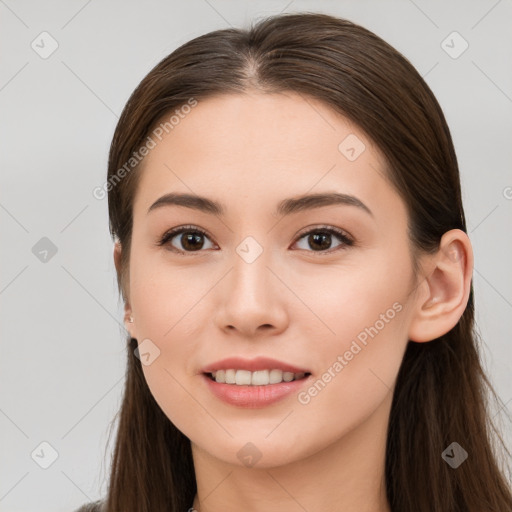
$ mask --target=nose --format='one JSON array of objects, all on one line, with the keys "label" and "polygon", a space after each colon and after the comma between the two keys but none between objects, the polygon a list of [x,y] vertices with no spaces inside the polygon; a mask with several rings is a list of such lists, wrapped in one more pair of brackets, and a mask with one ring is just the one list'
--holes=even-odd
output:
[{"label": "nose", "polygon": [[233,264],[229,271],[217,288],[215,322],[217,326],[228,334],[251,339],[259,337],[273,336],[282,332],[286,329],[289,320],[286,305],[286,287],[277,276],[279,272],[269,266],[270,262],[265,251],[254,261],[248,263],[236,253],[233,258]]}]

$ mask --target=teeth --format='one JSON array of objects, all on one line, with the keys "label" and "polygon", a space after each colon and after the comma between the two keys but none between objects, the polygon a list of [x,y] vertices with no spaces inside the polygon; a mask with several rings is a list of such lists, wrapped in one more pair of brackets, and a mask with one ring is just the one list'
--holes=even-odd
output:
[{"label": "teeth", "polygon": [[260,371],[256,371],[252,373],[251,384],[254,385],[268,385],[269,383],[269,370],[264,370]]},{"label": "teeth", "polygon": [[232,369],[227,369],[225,375],[225,383],[231,384],[235,384],[236,382],[236,371]]},{"label": "teeth", "polygon": [[240,385],[248,385],[257,386],[273,384],[277,384],[283,382],[290,382],[294,380],[303,379],[307,374],[303,372],[299,373],[286,372],[276,369],[253,371],[228,369],[226,370],[219,370],[210,373],[212,377],[217,383],[222,383]]},{"label": "teeth", "polygon": [[271,384],[280,383],[283,379],[283,374],[282,370],[272,369],[274,370],[270,370],[269,375],[269,383]]},{"label": "teeth", "polygon": [[237,370],[236,373],[235,377],[235,381],[236,385],[250,385],[251,383],[251,373],[250,371],[242,370]]}]

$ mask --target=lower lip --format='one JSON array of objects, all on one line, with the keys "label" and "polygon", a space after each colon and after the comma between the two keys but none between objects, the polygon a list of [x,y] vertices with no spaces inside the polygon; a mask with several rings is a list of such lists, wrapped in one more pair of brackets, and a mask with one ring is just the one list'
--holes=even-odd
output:
[{"label": "lower lip", "polygon": [[274,384],[256,386],[219,383],[213,380],[208,376],[204,374],[202,376],[210,390],[217,398],[231,405],[246,408],[262,408],[277,402],[298,391],[304,384],[309,379],[310,375],[302,379]]}]

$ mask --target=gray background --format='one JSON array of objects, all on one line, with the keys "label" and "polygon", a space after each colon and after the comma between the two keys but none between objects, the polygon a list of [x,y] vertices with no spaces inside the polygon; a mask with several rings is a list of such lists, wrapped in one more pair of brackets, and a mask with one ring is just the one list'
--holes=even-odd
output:
[{"label": "gray background", "polygon": [[[2,240],[0,286],[1,315],[0,400],[0,511],[68,511],[105,493],[112,443],[107,448],[108,427],[120,405],[125,360],[122,306],[117,296],[106,200],[96,200],[91,192],[105,181],[108,148],[117,119],[132,90],[158,61],[186,40],[215,29],[244,26],[261,15],[307,10],[328,13],[348,18],[374,31],[408,57],[435,92],[450,125],[459,160],[469,231],[475,254],[474,284],[484,363],[505,407],[512,412],[512,310],[512,240],[510,235],[512,200],[512,65],[512,1],[358,1],[318,2],[297,0],[240,2],[196,0],[186,2],[90,0],[32,1],[0,0],[2,64],[0,70],[1,142],[0,223]],[[43,59],[40,52],[51,50],[51,38],[39,35],[46,30],[58,44],[57,51]],[[454,59],[465,43],[457,36],[446,39],[455,30],[470,44],[466,51]],[[52,462],[52,449],[39,443],[48,442],[59,456],[46,470],[39,465]],[[497,406],[496,419],[504,417]]]}]

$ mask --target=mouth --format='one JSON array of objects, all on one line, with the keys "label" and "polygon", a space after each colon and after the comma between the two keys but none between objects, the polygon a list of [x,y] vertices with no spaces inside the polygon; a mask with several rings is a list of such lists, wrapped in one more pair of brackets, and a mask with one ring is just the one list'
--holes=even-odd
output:
[{"label": "mouth", "polygon": [[[281,375],[276,371],[270,370],[249,371],[232,369],[203,373],[201,376],[207,388],[216,398],[229,405],[239,408],[261,409],[296,395],[305,387],[310,380],[311,376],[309,372],[292,373],[280,371]],[[272,383],[270,378],[272,374]]]},{"label": "mouth", "polygon": [[299,392],[311,379],[312,373],[305,368],[298,367],[278,360],[266,357],[260,357],[253,359],[245,359],[238,357],[231,357],[202,368],[201,375],[206,386],[213,396],[227,404],[240,408],[251,408],[256,409],[265,407],[290,397]]},{"label": "mouth", "polygon": [[268,369],[253,371],[238,369],[221,369],[210,372],[204,372],[204,375],[212,381],[222,384],[227,384],[237,386],[266,386],[305,379],[312,374],[309,372],[289,372],[278,369]]}]

